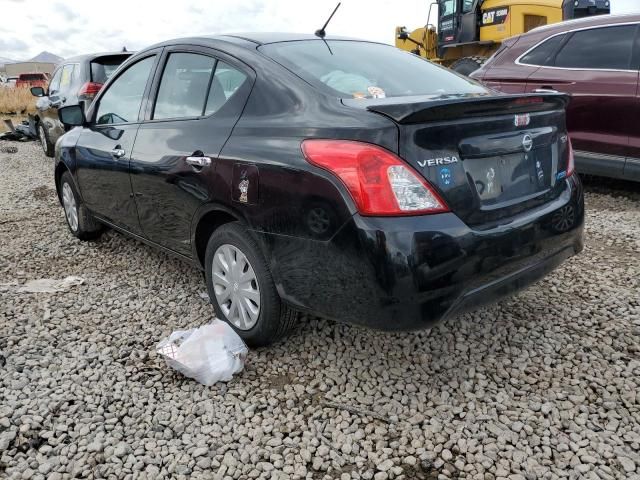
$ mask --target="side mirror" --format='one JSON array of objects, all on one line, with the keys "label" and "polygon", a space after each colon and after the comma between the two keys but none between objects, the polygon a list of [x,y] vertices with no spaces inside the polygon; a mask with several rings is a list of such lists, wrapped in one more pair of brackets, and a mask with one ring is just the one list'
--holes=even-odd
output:
[{"label": "side mirror", "polygon": [[32,95],[36,97],[41,97],[45,96],[45,91],[43,87],[31,87],[30,90]]},{"label": "side mirror", "polygon": [[86,120],[83,108],[78,105],[71,105],[58,109],[58,116],[61,122],[66,126],[83,126],[86,124]]}]

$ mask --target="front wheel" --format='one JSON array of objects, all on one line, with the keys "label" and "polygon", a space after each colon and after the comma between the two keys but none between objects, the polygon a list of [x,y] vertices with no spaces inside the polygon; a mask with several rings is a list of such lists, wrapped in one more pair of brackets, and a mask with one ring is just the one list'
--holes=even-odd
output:
[{"label": "front wheel", "polygon": [[67,171],[62,174],[59,186],[60,198],[63,206],[68,227],[72,234],[81,240],[90,240],[98,237],[102,233],[104,226],[95,220],[85,206],[81,202],[74,184],[70,173]]},{"label": "front wheel", "polygon": [[54,157],[54,146],[50,141],[48,132],[46,128],[42,122],[37,123],[37,131],[40,142],[43,150],[46,156],[50,157]]},{"label": "front wheel", "polygon": [[269,345],[284,337],[296,320],[296,313],[280,300],[270,270],[257,244],[253,239],[247,229],[238,222],[233,222],[222,226],[215,231],[208,242],[205,258],[205,271],[208,293],[217,317],[227,322],[249,346],[256,347]]}]

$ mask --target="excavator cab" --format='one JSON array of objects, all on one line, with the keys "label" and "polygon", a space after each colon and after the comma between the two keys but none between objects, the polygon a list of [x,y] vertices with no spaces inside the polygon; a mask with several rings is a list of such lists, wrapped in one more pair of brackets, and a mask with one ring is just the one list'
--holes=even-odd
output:
[{"label": "excavator cab", "polygon": [[438,0],[438,34],[439,56],[442,56],[441,49],[449,45],[456,45],[479,41],[479,25],[478,16],[480,11],[479,4],[480,0]]},{"label": "excavator cab", "polygon": [[586,17],[596,15],[610,14],[610,0],[563,0],[563,16],[564,20]]},{"label": "excavator cab", "polygon": [[[396,27],[396,46],[430,59],[450,68],[464,75],[468,75],[481,66],[484,61],[493,54],[507,38],[529,31],[540,26],[577,18],[610,13],[610,0],[434,0],[430,6],[426,26],[410,32],[404,27]],[[432,7],[438,6],[437,30],[430,22]]]}]

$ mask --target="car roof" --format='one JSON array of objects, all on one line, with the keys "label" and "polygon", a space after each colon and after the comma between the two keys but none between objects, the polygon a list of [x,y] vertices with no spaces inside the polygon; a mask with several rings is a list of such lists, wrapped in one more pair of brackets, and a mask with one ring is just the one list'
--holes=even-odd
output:
[{"label": "car roof", "polygon": [[107,52],[88,54],[80,55],[68,58],[64,60],[61,64],[70,63],[77,63],[85,61],[89,61],[93,60],[97,58],[108,56],[117,56],[121,55],[126,56],[130,56],[136,52],[126,51],[128,52],[117,51],[119,52]]},{"label": "car roof", "polygon": [[524,37],[538,34],[543,32],[554,33],[569,31],[582,28],[594,27],[598,26],[640,22],[640,14],[623,14],[619,15],[600,15],[565,21],[558,23],[538,27],[522,35]]},{"label": "car roof", "polygon": [[[234,33],[211,36],[204,38],[223,39],[226,37],[239,38],[259,45],[273,43],[292,41],[309,40],[314,40],[319,41],[323,39],[313,34],[301,33],[271,32],[250,32],[246,33]],[[324,40],[358,40],[360,39],[338,36],[327,36]]]},{"label": "car roof", "polygon": [[[229,44],[241,47],[248,50],[254,50],[258,46],[266,44],[283,42],[300,41],[304,40],[311,41],[321,41],[323,40],[313,34],[293,33],[263,32],[252,32],[248,33],[235,33],[212,35],[205,35],[194,37],[177,38],[164,41],[148,47],[137,53],[142,53],[157,48],[183,44],[187,44],[216,47],[221,43]],[[336,40],[360,41],[371,43],[381,43],[354,38],[328,35],[323,39],[327,41]]]}]

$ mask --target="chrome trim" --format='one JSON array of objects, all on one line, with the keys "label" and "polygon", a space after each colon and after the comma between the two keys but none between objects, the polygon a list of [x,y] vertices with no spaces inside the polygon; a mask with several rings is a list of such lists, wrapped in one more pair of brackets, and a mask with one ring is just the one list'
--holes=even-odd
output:
[{"label": "chrome trim", "polygon": [[604,154],[586,151],[574,150],[574,156],[577,157],[589,159],[604,160],[624,163],[627,159],[626,157],[622,156]]},{"label": "chrome trim", "polygon": [[613,72],[619,72],[638,73],[638,70],[622,69],[581,68],[548,66],[523,63],[522,64],[521,59],[535,49],[547,41],[555,37],[562,35],[575,33],[576,32],[596,29],[630,25],[637,26],[640,22],[636,21],[634,22],[616,23],[603,25],[599,25],[573,29],[560,32],[545,38],[526,51],[517,58],[514,63],[521,66],[527,66],[551,69],[573,71],[590,71]]}]

